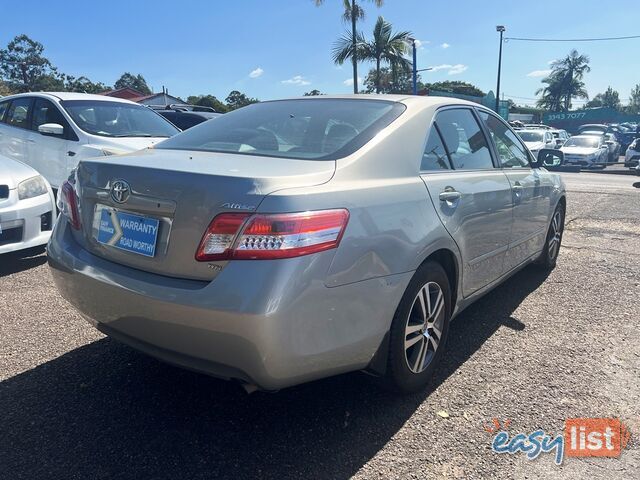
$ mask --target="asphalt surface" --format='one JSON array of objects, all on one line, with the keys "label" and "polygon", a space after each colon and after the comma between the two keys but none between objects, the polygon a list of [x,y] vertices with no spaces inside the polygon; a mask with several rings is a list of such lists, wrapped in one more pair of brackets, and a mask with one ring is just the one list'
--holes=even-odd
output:
[{"label": "asphalt surface", "polygon": [[[0,256],[0,479],[81,479],[352,478],[636,478],[640,469],[640,344],[640,189],[632,186],[640,178],[624,175],[580,173],[563,175],[569,188],[567,227],[557,268],[548,275],[528,267],[469,308],[452,324],[446,359],[426,392],[401,398],[378,389],[366,375],[353,373],[273,393],[247,394],[234,385],[168,366],[120,345],[92,329],[58,296],[43,257]],[[555,435],[562,431],[565,417],[619,417],[631,428],[632,441],[620,458],[569,458],[558,468],[548,453],[531,462],[522,455],[498,455],[490,450],[491,435],[483,429],[495,418],[512,421],[508,431],[527,433],[539,428]]]}]

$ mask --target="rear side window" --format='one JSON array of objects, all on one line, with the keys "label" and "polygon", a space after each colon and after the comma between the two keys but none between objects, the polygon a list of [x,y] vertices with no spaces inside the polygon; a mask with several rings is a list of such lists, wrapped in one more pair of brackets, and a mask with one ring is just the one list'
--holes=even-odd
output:
[{"label": "rear side window", "polygon": [[423,155],[421,165],[421,170],[424,171],[451,170],[450,162],[440,135],[435,125],[431,128]]},{"label": "rear side window", "polygon": [[454,169],[465,170],[490,169],[494,167],[486,139],[471,110],[467,109],[450,109],[438,113],[435,122],[442,136],[450,156]]},{"label": "rear side window", "polygon": [[9,105],[9,101],[4,101],[6,102],[0,102],[0,122],[2,122],[4,118],[5,113],[7,110]]},{"label": "rear side window", "polygon": [[396,102],[379,100],[323,99],[306,99],[263,102],[251,105],[220,116],[213,121],[200,124],[158,145],[157,149],[195,150],[313,160],[333,160],[353,153],[374,137],[379,131],[390,124],[405,110],[405,106]]},{"label": "rear side window", "polygon": [[29,128],[28,120],[32,102],[31,98],[25,97],[21,97],[13,100],[6,114],[6,118],[5,122],[10,125],[22,128]]}]

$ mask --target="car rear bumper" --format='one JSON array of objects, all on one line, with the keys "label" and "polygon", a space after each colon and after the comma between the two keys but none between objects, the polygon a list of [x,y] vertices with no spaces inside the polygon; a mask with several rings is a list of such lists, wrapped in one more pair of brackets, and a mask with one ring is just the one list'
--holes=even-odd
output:
[{"label": "car rear bumper", "polygon": [[0,236],[0,254],[21,250],[44,245],[48,242],[55,219],[55,206],[52,193],[24,200],[17,200],[17,191],[11,190],[8,199],[0,200],[0,225],[2,232]]},{"label": "car rear bumper", "polygon": [[98,329],[118,340],[164,361],[226,379],[237,379],[269,391],[331,375],[364,368],[369,364],[389,328],[396,307],[411,277],[411,272],[374,279],[331,288],[325,287],[324,280],[333,256],[331,251],[299,258],[268,261],[232,261],[210,282],[176,279],[140,271],[96,257],[79,246],[70,234],[68,222],[64,218],[56,228],[48,248],[49,262],[54,280],[62,295]]}]

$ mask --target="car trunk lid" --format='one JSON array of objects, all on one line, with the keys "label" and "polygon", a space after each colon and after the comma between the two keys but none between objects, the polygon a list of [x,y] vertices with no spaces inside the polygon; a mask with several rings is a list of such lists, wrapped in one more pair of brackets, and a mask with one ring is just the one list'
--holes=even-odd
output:
[{"label": "car trunk lid", "polygon": [[[172,150],[156,150],[150,149],[127,155],[100,158],[82,161],[77,170],[77,190],[80,196],[80,208],[83,228],[75,234],[77,240],[91,253],[123,265],[167,276],[200,280],[212,280],[224,262],[199,262],[195,260],[195,253],[206,228],[216,215],[225,212],[251,212],[256,210],[264,197],[277,190],[318,185],[330,180],[335,170],[335,162],[275,158],[250,155]],[[107,218],[103,212],[119,212],[119,219],[151,219],[157,227],[157,238],[154,252],[136,253],[117,247],[121,243],[106,244],[101,236],[101,223]],[[129,188],[129,196],[123,200],[111,192],[116,182],[124,182]]]}]

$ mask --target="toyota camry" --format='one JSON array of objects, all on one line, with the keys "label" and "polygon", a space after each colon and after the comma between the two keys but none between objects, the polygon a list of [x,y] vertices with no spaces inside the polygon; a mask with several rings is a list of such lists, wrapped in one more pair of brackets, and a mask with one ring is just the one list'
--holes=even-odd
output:
[{"label": "toyota camry", "polygon": [[50,268],[60,293],[102,332],[143,352],[173,364],[242,383],[248,389],[273,390],[345,372],[365,370],[405,393],[422,388],[435,371],[444,353],[450,321],[468,305],[531,262],[549,270],[555,266],[562,238],[566,202],[564,185],[558,175],[546,171],[504,120],[480,105],[450,98],[359,95],[270,101],[251,105],[197,126],[137,153],[81,160],[73,179],[63,184],[58,205],[62,212],[48,247]]}]

